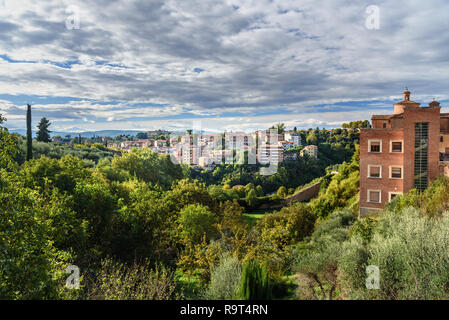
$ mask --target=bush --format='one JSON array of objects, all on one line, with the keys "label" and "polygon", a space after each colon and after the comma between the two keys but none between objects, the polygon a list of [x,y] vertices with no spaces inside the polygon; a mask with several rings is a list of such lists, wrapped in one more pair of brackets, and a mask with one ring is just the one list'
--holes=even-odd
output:
[{"label": "bush", "polygon": [[430,215],[438,215],[449,209],[449,178],[445,177],[441,177],[436,180],[422,193],[415,189],[410,190],[407,194],[397,197],[387,204],[386,209],[390,211],[394,211],[399,212],[408,207],[412,206],[419,209],[422,213]]},{"label": "bush", "polygon": [[[400,212],[386,212],[380,219],[373,233],[372,241],[365,245],[362,237],[356,237],[348,244],[342,258],[341,267],[344,279],[348,282],[352,293],[351,297],[360,297],[368,299],[448,299],[449,295],[449,257],[447,251],[449,247],[449,212],[443,213],[441,217],[430,217],[422,214],[415,208],[407,208]],[[380,290],[367,290],[362,279],[366,278],[365,269],[366,265],[376,265],[380,271]],[[356,265],[347,262],[358,261]]]},{"label": "bush", "polygon": [[281,198],[285,198],[287,195],[287,189],[283,186],[279,187],[279,188],[277,192],[277,195]]},{"label": "bush", "polygon": [[56,210],[51,204],[45,205],[44,201],[40,196],[37,191],[25,188],[17,181],[17,177],[10,175],[0,168],[0,299],[57,299],[66,298],[68,293],[64,291],[64,281],[66,277],[64,270],[71,258],[70,254],[55,247],[53,234],[54,220],[59,220],[54,214]]},{"label": "bush", "polygon": [[218,266],[213,268],[211,276],[211,281],[204,295],[204,299],[219,300],[229,300],[236,299],[238,295],[238,291],[242,273],[241,265],[237,258],[229,255],[223,255]]},{"label": "bush", "polygon": [[355,214],[349,210],[345,210],[341,212],[336,212],[318,226],[312,234],[310,242],[304,245],[298,252],[296,266],[299,273],[298,277],[302,280],[300,284],[306,284],[299,294],[299,298],[326,299],[334,299],[337,293],[338,285],[338,274],[339,260],[342,254],[342,243],[348,239],[348,234],[350,226],[356,218]]},{"label": "bush", "polygon": [[104,259],[101,264],[101,268],[95,276],[91,277],[86,289],[87,291],[87,299],[99,300],[171,300],[179,298],[176,293],[176,285],[174,272],[171,271],[162,266],[158,266],[152,269],[150,263],[147,261],[139,265],[135,263],[131,266],[127,266],[109,259]]}]

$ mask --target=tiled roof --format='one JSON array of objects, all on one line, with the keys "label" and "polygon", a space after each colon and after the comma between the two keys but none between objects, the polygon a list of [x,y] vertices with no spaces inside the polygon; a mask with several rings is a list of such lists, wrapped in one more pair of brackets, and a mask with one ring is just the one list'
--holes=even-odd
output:
[{"label": "tiled roof", "polygon": [[392,115],[372,115],[372,120],[387,120],[392,118],[394,116]]},{"label": "tiled roof", "polygon": [[372,120],[387,120],[395,118],[402,118],[403,116],[403,114],[393,114],[389,115],[372,115]]}]

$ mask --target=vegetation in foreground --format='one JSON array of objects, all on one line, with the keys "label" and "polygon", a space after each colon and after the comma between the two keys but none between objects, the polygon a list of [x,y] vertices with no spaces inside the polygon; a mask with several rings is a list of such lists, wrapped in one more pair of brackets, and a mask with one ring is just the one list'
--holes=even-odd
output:
[{"label": "vegetation in foreground", "polygon": [[[105,157],[92,166],[73,154],[36,158],[36,151],[29,161],[20,160],[22,141],[0,125],[0,299],[229,299],[351,299],[448,299],[448,265],[447,249],[449,240],[449,220],[447,211],[449,181],[442,177],[422,194],[413,191],[392,201],[379,217],[357,218],[359,168],[357,150],[350,161],[325,171],[321,191],[317,198],[306,204],[296,203],[265,215],[252,223],[247,222],[243,213],[255,198],[249,194],[264,197],[267,191],[252,181],[242,188],[232,188],[226,184],[209,184],[190,178],[191,170],[173,165],[168,158],[146,150],[134,150],[121,156]],[[81,289],[68,290],[65,285],[67,265],[77,265],[81,272]],[[380,290],[368,290],[365,286],[367,265],[377,265],[380,270]],[[292,281],[296,282],[296,294],[292,296]]]}]

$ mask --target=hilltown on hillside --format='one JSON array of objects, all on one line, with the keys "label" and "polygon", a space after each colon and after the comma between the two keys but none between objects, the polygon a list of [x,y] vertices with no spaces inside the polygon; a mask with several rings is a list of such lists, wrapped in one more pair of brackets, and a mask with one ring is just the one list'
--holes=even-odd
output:
[{"label": "hilltown on hillside", "polygon": [[[287,160],[295,160],[298,156],[298,153],[293,153],[288,154],[285,152],[303,145],[299,134],[293,131],[289,131],[284,133],[274,135],[270,134],[270,130],[263,130],[250,133],[240,132],[228,132],[224,134],[189,134],[179,135],[171,134],[165,139],[152,138],[135,140],[128,140],[121,142],[110,142],[107,144],[108,148],[115,148],[123,150],[149,148],[159,154],[170,154],[173,160],[177,163],[196,165],[203,168],[212,168],[216,165],[223,162],[232,162],[236,155],[243,154],[240,161],[244,161],[243,153],[247,150],[248,154],[247,164],[256,164],[256,159],[260,164],[277,163]],[[318,155],[318,147],[314,145],[307,145],[299,152],[299,156],[303,157],[306,156],[317,159]],[[153,132],[149,132],[147,137],[154,137],[156,136]],[[167,135],[168,131],[163,134]]]}]

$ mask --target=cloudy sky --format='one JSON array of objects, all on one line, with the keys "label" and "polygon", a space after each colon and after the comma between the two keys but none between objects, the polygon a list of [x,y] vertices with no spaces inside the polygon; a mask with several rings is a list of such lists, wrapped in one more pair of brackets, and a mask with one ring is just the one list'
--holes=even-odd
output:
[{"label": "cloudy sky", "polygon": [[[412,91],[412,99],[427,105],[434,98],[448,106],[449,57],[449,2],[444,0],[409,1],[285,0],[88,0],[55,1],[0,0],[0,113],[7,117],[9,128],[24,128],[26,103],[33,104],[33,125],[43,116],[51,119],[53,131],[117,129],[141,130],[163,128],[176,129],[191,128],[193,122],[201,121],[202,128],[211,131],[232,130],[250,130],[267,127],[280,121],[299,128],[340,126],[343,121],[369,119],[372,114],[391,113],[393,101],[401,100],[405,85]],[[367,7],[374,5],[380,9],[380,29],[367,28]]]}]

